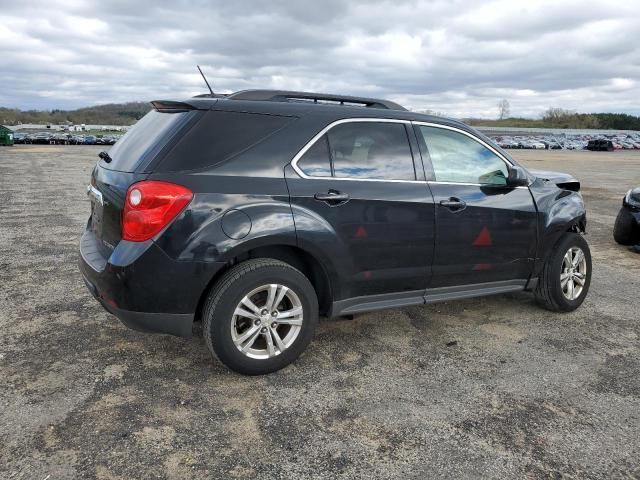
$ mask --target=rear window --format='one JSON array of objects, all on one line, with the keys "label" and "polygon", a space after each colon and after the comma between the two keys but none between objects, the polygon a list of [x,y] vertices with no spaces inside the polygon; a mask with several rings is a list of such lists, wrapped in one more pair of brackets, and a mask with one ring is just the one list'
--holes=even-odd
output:
[{"label": "rear window", "polygon": [[107,163],[101,160],[101,166],[108,169],[127,172],[134,172],[139,165],[145,164],[168,142],[171,137],[195,112],[164,113],[152,110],[136,123],[108,152],[113,161]]},{"label": "rear window", "polygon": [[235,156],[253,147],[294,120],[294,117],[239,112],[209,111],[186,134],[176,145],[161,163],[158,170],[167,171],[197,170],[218,164]]}]

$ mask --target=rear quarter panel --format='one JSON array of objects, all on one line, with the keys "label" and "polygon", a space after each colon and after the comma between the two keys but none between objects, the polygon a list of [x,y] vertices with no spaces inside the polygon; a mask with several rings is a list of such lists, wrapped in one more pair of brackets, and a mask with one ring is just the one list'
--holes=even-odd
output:
[{"label": "rear quarter panel", "polygon": [[194,192],[194,200],[155,241],[172,258],[183,261],[214,262],[225,262],[246,251],[264,245],[296,245],[295,228],[284,178],[225,176],[200,172],[196,174],[188,174],[152,175],[152,178],[170,181],[186,186]]}]

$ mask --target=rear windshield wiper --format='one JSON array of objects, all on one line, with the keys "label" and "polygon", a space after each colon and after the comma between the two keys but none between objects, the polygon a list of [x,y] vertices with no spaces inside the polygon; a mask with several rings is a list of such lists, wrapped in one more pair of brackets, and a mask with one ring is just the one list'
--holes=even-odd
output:
[{"label": "rear windshield wiper", "polygon": [[104,151],[103,151],[99,153],[98,156],[107,163],[109,163],[113,160],[112,159],[108,153]]}]

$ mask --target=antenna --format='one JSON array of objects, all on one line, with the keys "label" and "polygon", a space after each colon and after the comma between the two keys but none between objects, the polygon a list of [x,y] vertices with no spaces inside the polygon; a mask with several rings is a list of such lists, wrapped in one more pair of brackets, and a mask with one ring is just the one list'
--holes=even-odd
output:
[{"label": "antenna", "polygon": [[215,95],[210,85],[201,69],[199,65],[197,65],[197,68],[202,76],[210,92],[212,97],[215,97]]}]

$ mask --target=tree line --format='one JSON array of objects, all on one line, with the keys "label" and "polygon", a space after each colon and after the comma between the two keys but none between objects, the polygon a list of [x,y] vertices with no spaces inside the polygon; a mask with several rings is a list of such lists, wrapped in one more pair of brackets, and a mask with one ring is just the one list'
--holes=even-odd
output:
[{"label": "tree line", "polygon": [[538,119],[519,118],[509,117],[495,120],[479,119],[466,119],[467,123],[473,125],[510,127],[549,128],[592,129],[633,130],[640,130],[640,117],[621,113],[578,113],[558,108],[550,108]]},{"label": "tree line", "polygon": [[147,102],[130,102],[122,104],[108,104],[71,110],[61,110],[57,109],[46,111],[12,109],[0,107],[0,124],[7,125],[30,124],[63,124],[67,123],[78,124],[119,125],[131,125],[147,113],[151,107]]},{"label": "tree line", "polygon": [[510,117],[510,104],[505,98],[497,103],[498,115],[498,120],[478,119],[472,118],[464,120],[471,125],[511,127],[588,129],[635,130],[640,130],[640,117],[621,113],[579,113],[565,109],[553,107],[547,109],[538,119]]},{"label": "tree line", "polygon": [[[151,107],[147,102],[130,102],[122,104],[108,104],[71,110],[61,110],[57,109],[46,111],[10,109],[0,107],[0,124],[13,125],[30,123],[39,124],[63,124],[68,122],[74,124],[121,125],[131,125],[147,113]],[[628,130],[640,130],[640,117],[621,113],[578,113],[560,108],[548,108],[539,119],[515,118],[510,116],[510,106],[508,101],[504,99],[498,103],[499,119],[495,120],[469,118],[464,120],[469,124],[476,125],[514,127],[550,128],[599,129]],[[434,113],[429,110],[423,113]]]}]

